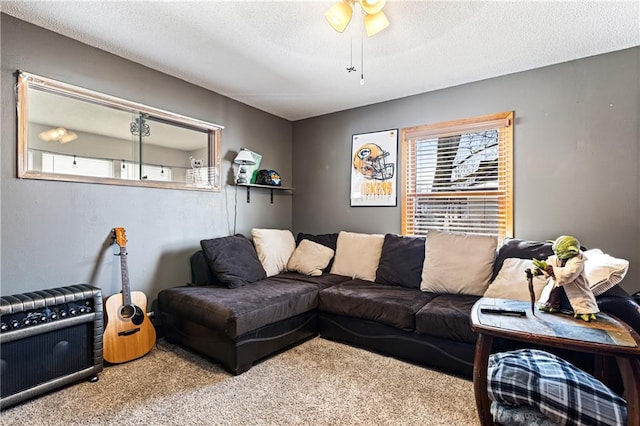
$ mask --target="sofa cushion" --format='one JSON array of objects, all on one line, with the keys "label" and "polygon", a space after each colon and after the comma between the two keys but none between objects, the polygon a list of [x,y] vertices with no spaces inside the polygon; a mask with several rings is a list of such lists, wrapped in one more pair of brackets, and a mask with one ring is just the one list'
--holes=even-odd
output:
[{"label": "sofa cushion", "polygon": [[240,235],[229,236],[205,240],[200,242],[211,269],[219,282],[229,288],[235,288],[266,278],[266,273],[261,263],[258,258],[254,247],[251,241]]},{"label": "sofa cushion", "polygon": [[[509,299],[526,301],[530,301],[530,295],[528,287],[528,280],[526,276],[525,270],[529,268],[532,272],[535,268],[531,259],[524,259],[509,258],[505,259],[497,277],[490,283],[484,295],[486,297]],[[550,278],[540,275],[533,278],[535,300],[539,299],[543,289],[547,284]]]},{"label": "sofa cushion", "polygon": [[374,281],[376,276],[376,272],[380,259],[384,237],[383,235],[375,234],[366,234],[341,231],[338,236],[336,252],[333,265],[331,269],[331,273],[350,277],[356,279],[361,279],[370,281]]},{"label": "sofa cushion", "polygon": [[401,236],[393,234],[385,234],[380,260],[376,273],[376,277],[375,281],[382,284],[395,285],[411,288],[420,288],[421,276],[424,262],[425,250],[425,238],[421,237],[415,237]]},{"label": "sofa cushion", "polygon": [[301,314],[317,308],[318,285],[291,280],[266,278],[247,286],[232,288],[217,286],[196,287],[192,286],[179,287],[163,290],[158,295],[158,303],[161,311],[217,331],[232,339],[269,324]]},{"label": "sofa cushion", "polygon": [[324,273],[320,276],[303,275],[296,272],[290,272],[285,272],[269,278],[271,280],[273,280],[306,283],[313,284],[319,287],[320,290],[350,280],[349,278],[342,276],[328,273]]},{"label": "sofa cushion", "polygon": [[435,296],[434,294],[424,293],[416,289],[412,289],[375,283],[364,280],[352,280],[321,290],[319,294],[319,310],[334,314],[375,321],[410,331],[415,329],[415,315],[421,307]]},{"label": "sofa cushion", "polygon": [[469,295],[456,295],[442,294],[430,301],[417,312],[416,317],[416,331],[421,334],[438,337],[450,340],[459,341],[470,343],[475,343],[477,335],[471,330],[470,312],[473,306],[480,297]]},{"label": "sofa cushion", "polygon": [[294,236],[289,230],[252,228],[251,233],[257,255],[265,271],[267,276],[272,276],[287,270],[287,264],[296,247]]},{"label": "sofa cushion", "polygon": [[497,245],[497,238],[493,236],[486,236],[429,230],[427,235],[425,259],[422,275],[421,289],[425,291],[448,294],[458,294],[483,295],[489,283],[495,258]]},{"label": "sofa cushion", "polygon": [[291,271],[295,271],[301,274],[315,276],[320,276],[334,256],[334,250],[321,244],[316,243],[309,240],[303,239],[294,251],[287,264],[287,270]]},{"label": "sofa cushion", "polygon": [[[330,248],[335,251],[337,247],[337,243],[338,233],[316,234],[298,233],[296,239],[296,244],[299,245],[302,240],[306,239],[313,242],[323,245]],[[333,258],[324,270],[326,272],[330,272],[333,262]]]}]

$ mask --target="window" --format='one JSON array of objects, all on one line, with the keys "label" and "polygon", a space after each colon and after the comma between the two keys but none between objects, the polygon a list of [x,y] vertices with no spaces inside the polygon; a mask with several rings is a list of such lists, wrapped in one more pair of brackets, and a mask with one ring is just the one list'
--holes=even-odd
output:
[{"label": "window", "polygon": [[403,129],[402,154],[403,162],[402,235],[426,235],[428,229],[433,229],[483,235],[496,235],[500,239],[513,236],[513,185],[512,168],[513,111],[490,115]]},{"label": "window", "polygon": [[[57,174],[67,174],[88,176],[101,177],[105,176],[109,177],[113,176],[113,161],[90,158],[50,153],[46,152],[41,152],[42,164],[42,171]],[[30,150],[30,157],[33,158],[33,152]]]},{"label": "window", "polygon": [[172,181],[173,171],[171,167],[142,164],[141,165],[131,162],[121,161],[120,174],[120,179],[140,180],[140,166],[142,167],[142,180],[167,181]]}]

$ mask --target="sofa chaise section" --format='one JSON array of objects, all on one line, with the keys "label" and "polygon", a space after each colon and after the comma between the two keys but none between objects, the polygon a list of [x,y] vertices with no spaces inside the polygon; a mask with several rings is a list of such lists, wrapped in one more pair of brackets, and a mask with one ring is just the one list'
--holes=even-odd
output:
[{"label": "sofa chaise section", "polygon": [[317,311],[318,291],[345,278],[326,274],[314,277],[291,273],[285,273],[270,277],[242,286],[230,288],[221,284],[212,270],[204,251],[197,251],[191,258],[192,284],[163,290],[158,295],[158,304],[164,332],[168,340],[176,342],[206,355],[219,362],[232,374],[239,374],[250,368],[254,362],[291,345],[317,335]]},{"label": "sofa chaise section", "polygon": [[239,374],[250,368],[255,361],[293,343],[315,335],[317,328],[317,303],[318,285],[282,280],[266,279],[249,286],[244,286],[232,289],[216,286],[184,286],[164,290],[157,296],[163,324],[167,338],[203,353],[220,362],[231,374]]}]

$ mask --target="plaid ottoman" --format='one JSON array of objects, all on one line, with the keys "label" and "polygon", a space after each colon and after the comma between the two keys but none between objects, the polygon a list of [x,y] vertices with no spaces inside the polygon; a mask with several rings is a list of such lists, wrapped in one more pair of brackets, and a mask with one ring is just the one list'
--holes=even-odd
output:
[{"label": "plaid ottoman", "polygon": [[559,425],[626,425],[627,408],[626,401],[613,392],[593,376],[581,370],[564,360],[552,354],[539,350],[523,349],[509,352],[491,354],[488,363],[488,391],[490,399],[499,405],[507,407],[525,406],[536,409],[549,419]]}]

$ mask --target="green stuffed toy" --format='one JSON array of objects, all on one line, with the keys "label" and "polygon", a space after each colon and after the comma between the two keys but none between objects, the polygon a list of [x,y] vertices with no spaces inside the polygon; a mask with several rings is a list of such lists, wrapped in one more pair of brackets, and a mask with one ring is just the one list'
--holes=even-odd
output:
[{"label": "green stuffed toy", "polygon": [[540,306],[540,310],[552,313],[561,311],[561,305],[566,296],[576,317],[588,322],[596,319],[596,315],[599,311],[597,303],[588,283],[584,270],[585,257],[580,250],[580,243],[575,237],[562,235],[553,242],[552,249],[555,254],[545,261],[536,259],[531,260],[535,267],[534,275],[541,275],[550,276],[553,286],[547,301]]}]

